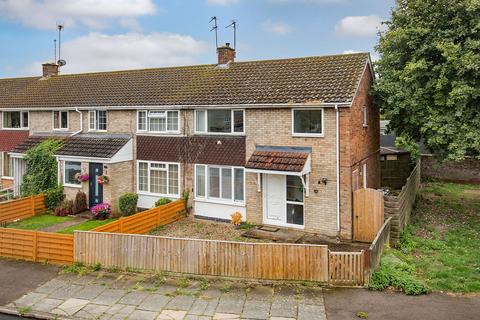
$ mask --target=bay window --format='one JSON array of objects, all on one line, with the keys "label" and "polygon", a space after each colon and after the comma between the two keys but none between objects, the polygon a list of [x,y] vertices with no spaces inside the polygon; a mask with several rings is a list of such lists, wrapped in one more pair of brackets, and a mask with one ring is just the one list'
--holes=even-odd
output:
[{"label": "bay window", "polygon": [[323,109],[306,108],[304,109],[292,109],[292,129],[293,135],[302,136],[323,136],[323,123],[324,113]]},{"label": "bay window", "polygon": [[195,110],[195,133],[201,133],[226,134],[244,134],[244,110],[240,109],[211,109],[207,110]]},{"label": "bay window", "polygon": [[244,203],[244,168],[236,167],[215,166],[207,165],[195,165],[195,180],[196,198],[199,199],[211,200],[225,202],[231,202]]},{"label": "bay window", "polygon": [[10,112],[3,112],[3,128],[6,129],[28,129],[29,125],[29,113],[24,111],[16,111]]},{"label": "bay window", "polygon": [[149,132],[156,133],[179,133],[179,111],[175,110],[171,111],[159,110],[153,110],[149,111],[145,110],[137,111],[137,131]]},{"label": "bay window", "polygon": [[138,169],[138,193],[146,193],[174,197],[179,197],[179,164],[175,163],[152,162],[138,161],[137,171]]},{"label": "bay window", "polygon": [[93,111],[89,111],[89,130],[92,131],[107,131],[107,111],[105,110],[91,110]]},{"label": "bay window", "polygon": [[76,179],[76,175],[81,173],[81,162],[65,161],[64,164],[64,185],[71,186],[76,186],[80,187],[81,186],[81,182]]},{"label": "bay window", "polygon": [[68,126],[69,112],[67,111],[53,111],[53,129],[56,130],[68,130]]}]

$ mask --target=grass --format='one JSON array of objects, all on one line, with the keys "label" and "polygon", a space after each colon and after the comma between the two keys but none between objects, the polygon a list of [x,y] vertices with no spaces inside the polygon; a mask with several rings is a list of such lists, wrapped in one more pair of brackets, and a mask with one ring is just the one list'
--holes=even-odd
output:
[{"label": "grass", "polygon": [[414,276],[434,291],[461,292],[465,293],[480,292],[480,186],[437,182],[428,184],[421,189],[413,214],[411,225],[401,233],[401,237],[396,249],[391,251],[382,258],[382,265],[389,256],[393,256],[407,266]]},{"label": "grass", "polygon": [[48,215],[43,215],[31,217],[20,221],[11,223],[6,226],[9,228],[13,228],[27,230],[39,230],[63,222],[72,220],[72,218],[67,216],[68,217],[59,217],[46,214]]},{"label": "grass", "polygon": [[98,227],[112,222],[116,220],[117,219],[108,219],[104,220],[89,220],[84,222],[64,229],[57,231],[57,233],[66,234],[73,234],[75,230],[76,231],[88,231]]}]

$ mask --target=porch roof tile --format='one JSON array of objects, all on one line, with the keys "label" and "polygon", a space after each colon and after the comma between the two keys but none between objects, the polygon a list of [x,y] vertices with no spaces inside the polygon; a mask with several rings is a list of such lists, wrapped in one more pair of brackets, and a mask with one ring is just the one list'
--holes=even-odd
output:
[{"label": "porch roof tile", "polygon": [[256,149],[246,164],[246,168],[250,169],[279,171],[298,172],[302,171],[307,161],[310,154],[309,152],[288,151],[268,150],[260,150]]}]

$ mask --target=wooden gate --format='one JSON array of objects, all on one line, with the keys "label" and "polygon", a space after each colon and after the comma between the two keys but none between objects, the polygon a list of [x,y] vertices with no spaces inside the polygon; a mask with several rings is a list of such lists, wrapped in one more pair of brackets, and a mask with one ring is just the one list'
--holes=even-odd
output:
[{"label": "wooden gate", "polygon": [[382,192],[372,189],[362,189],[356,190],[353,194],[354,233],[354,240],[361,242],[372,242],[375,238],[377,233],[383,224],[384,222],[384,201]]}]

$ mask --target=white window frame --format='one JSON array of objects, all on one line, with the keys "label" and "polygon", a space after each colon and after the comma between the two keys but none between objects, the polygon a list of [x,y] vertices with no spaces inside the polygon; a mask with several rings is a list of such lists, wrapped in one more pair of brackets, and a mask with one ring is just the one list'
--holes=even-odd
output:
[{"label": "white window frame", "polygon": [[[2,129],[13,130],[29,130],[30,119],[30,115],[29,111],[3,111],[2,114],[1,123],[0,125]],[[20,128],[14,128],[4,127],[4,118],[6,113],[10,113],[13,112],[19,112],[20,114]],[[26,113],[28,118],[28,122],[27,127],[23,127],[24,118],[24,114]]]},{"label": "white window frame", "polygon": [[[89,110],[88,113],[88,131],[91,132],[107,132],[108,130],[108,112],[107,110],[97,109],[99,110]],[[103,130],[98,129],[98,124],[99,126],[97,115],[99,111],[104,111],[106,116],[106,127],[107,129]],[[94,127],[92,130],[92,124],[90,115],[93,113],[94,115]]]},{"label": "white window frame", "polygon": [[[292,136],[295,137],[324,137],[325,131],[325,112],[324,108],[292,108],[291,113],[291,128]],[[295,131],[295,127],[294,123],[295,119],[295,111],[311,111],[314,110],[320,110],[321,112],[321,118],[322,132],[320,133],[296,133]]]},{"label": "white window frame", "polygon": [[[174,162],[167,162],[151,161],[137,160],[137,166],[136,171],[137,179],[137,193],[142,195],[146,195],[158,197],[158,196],[170,198],[180,198],[181,188],[181,167],[180,163]],[[170,188],[169,181],[170,176],[169,169],[169,165],[178,165],[178,194],[172,194],[168,193],[164,194],[158,193],[154,193],[150,192],[150,173],[152,164],[162,164],[166,165],[167,179],[167,192]],[[148,167],[147,168],[147,185],[148,191],[140,191],[140,176],[139,172],[140,168],[140,163],[147,163]]]},{"label": "white window frame", "polygon": [[71,184],[66,182],[66,163],[69,162],[80,163],[80,173],[82,169],[82,162],[80,161],[63,161],[63,185],[66,187],[78,188],[82,188],[82,184],[81,183],[77,184]]},{"label": "white window frame", "polygon": [[[194,177],[194,199],[197,201],[201,201],[213,203],[226,204],[237,205],[244,206],[246,202],[246,181],[245,168],[237,166],[217,165],[195,164]],[[209,197],[209,184],[208,173],[210,168],[216,168],[220,170],[219,183],[219,192],[221,197],[222,187],[222,179],[221,172],[222,168],[231,170],[231,174],[232,184],[231,188],[232,192],[232,196],[230,200],[214,197]],[[243,170],[243,201],[239,201],[235,200],[235,169],[239,169]],[[200,166],[205,167],[205,196],[201,197],[197,196],[197,168]]]},{"label": "white window frame", "polygon": [[12,176],[8,175],[8,171],[6,174],[4,171],[4,161],[6,160],[5,155],[9,152],[0,152],[0,177],[4,179],[11,180],[15,179],[14,178],[14,167],[13,169],[14,163],[14,158],[10,156],[9,160],[12,162],[9,164],[9,168],[13,174]]},{"label": "white window frame", "polygon": [[[286,203],[285,213],[287,210],[288,204],[297,205],[301,205],[303,208],[303,223],[302,225],[290,223],[287,222],[287,216],[285,216],[285,224],[289,226],[300,228],[304,228],[305,226],[305,203],[306,193],[306,189],[304,186],[303,193],[303,200],[302,202],[290,201],[287,199],[287,193],[284,195],[286,195],[285,199]],[[288,178],[289,177],[285,176],[285,186],[288,190]],[[298,177],[302,180],[303,180],[303,177]]]},{"label": "white window frame", "polygon": [[[181,114],[180,110],[150,110],[144,109],[142,110],[137,110],[137,132],[143,133],[164,134],[179,134],[180,132],[180,120]],[[149,116],[150,112],[165,112],[165,131],[151,131],[150,128],[150,118],[155,118],[157,117]],[[168,113],[171,112],[177,112],[178,115],[177,120],[177,130],[168,130]],[[140,129],[139,115],[142,111],[146,113],[146,127],[145,131]]]},{"label": "white window frame", "polygon": [[363,188],[367,188],[367,163],[364,163],[362,167],[363,183]]},{"label": "white window frame", "polygon": [[[194,134],[211,135],[245,135],[245,125],[246,121],[245,114],[245,109],[233,108],[219,108],[215,109],[201,109],[195,110],[194,115]],[[208,132],[208,110],[231,110],[231,128],[230,132]],[[235,126],[234,111],[242,111],[243,115],[243,128],[242,132],[235,132],[234,129]],[[199,131],[197,128],[197,112],[206,112],[204,122],[205,131]]]},{"label": "white window frame", "polygon": [[362,109],[362,124],[363,128],[367,128],[368,126],[368,110],[366,106],[363,106]]},{"label": "white window frame", "polygon": [[[55,131],[68,131],[69,129],[69,111],[52,111],[52,130]],[[62,113],[66,113],[67,115],[67,127],[65,128],[61,128],[61,115]],[[59,128],[55,128],[55,113],[59,112]]]}]

